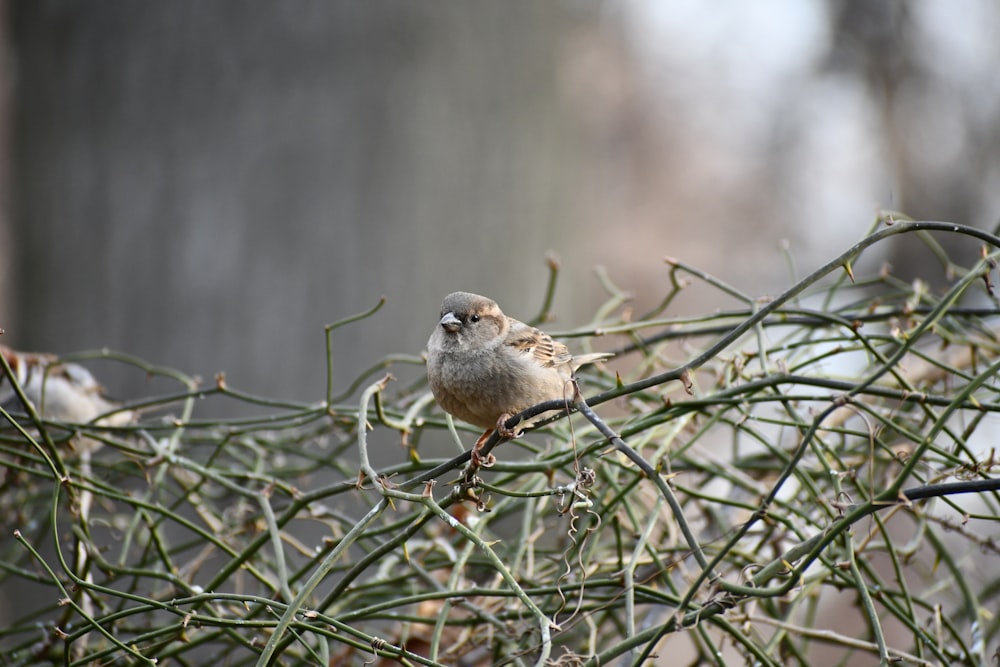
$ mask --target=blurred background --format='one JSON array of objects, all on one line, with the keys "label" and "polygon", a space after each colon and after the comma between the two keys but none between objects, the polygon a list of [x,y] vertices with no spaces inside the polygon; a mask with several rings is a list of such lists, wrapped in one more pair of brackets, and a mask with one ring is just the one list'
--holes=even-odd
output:
[{"label": "blurred background", "polygon": [[[780,250],[785,243],[801,274],[834,256],[866,232],[880,209],[992,228],[1000,218],[1000,7],[988,0],[778,0],[766,3],[672,1],[566,2],[335,2],[316,0],[252,5],[234,0],[137,3],[121,0],[6,0],[2,5],[0,119],[0,323],[7,346],[60,353],[107,346],[208,379],[224,370],[233,386],[274,397],[319,401],[324,393],[323,325],[388,299],[379,315],[337,333],[334,351],[340,388],[384,354],[422,352],[444,294],[459,289],[487,293],[522,320],[535,316],[542,301],[548,250],[562,258],[553,330],[585,322],[605,296],[592,270],[599,264],[641,304],[657,303],[666,291],[666,254],[694,264],[756,296],[779,292],[795,279]],[[926,256],[906,244],[879,250],[903,276],[942,277]],[[144,378],[114,376],[102,378],[119,397],[142,395]],[[673,312],[706,312],[716,304],[680,301]],[[971,264],[976,248],[957,250]]]},{"label": "blurred background", "polygon": [[[445,294],[458,289],[487,293],[515,317],[531,319],[542,304],[550,250],[562,259],[552,331],[586,322],[606,296],[593,271],[599,265],[644,308],[660,301],[668,288],[667,255],[699,267],[756,297],[777,293],[863,236],[881,209],[993,229],[1000,217],[1000,4],[988,0],[775,0],[765,3],[683,0],[433,2],[321,0],[269,3],[235,1],[0,0],[0,326],[5,346],[62,353],[108,347],[212,381],[221,370],[233,387],[275,398],[315,402],[325,397],[324,325],[387,300],[378,315],[335,332],[336,388],[385,355],[422,352]],[[900,276],[946,282],[939,264],[914,239],[879,245],[868,268],[887,261]],[[114,397],[132,398],[153,392],[144,374],[122,364],[97,373]],[[728,304],[687,297],[672,304],[669,315],[703,313]],[[967,266],[979,255],[971,243],[949,249]],[[33,599],[7,591],[6,601]],[[219,411],[247,407],[233,400]]]}]

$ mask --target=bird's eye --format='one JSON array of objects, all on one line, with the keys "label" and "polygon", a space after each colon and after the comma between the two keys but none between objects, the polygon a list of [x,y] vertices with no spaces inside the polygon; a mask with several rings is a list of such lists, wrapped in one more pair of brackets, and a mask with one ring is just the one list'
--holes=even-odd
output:
[{"label": "bird's eye", "polygon": [[479,321],[480,320],[480,316],[478,314],[474,314],[470,316],[470,321],[474,323]]}]

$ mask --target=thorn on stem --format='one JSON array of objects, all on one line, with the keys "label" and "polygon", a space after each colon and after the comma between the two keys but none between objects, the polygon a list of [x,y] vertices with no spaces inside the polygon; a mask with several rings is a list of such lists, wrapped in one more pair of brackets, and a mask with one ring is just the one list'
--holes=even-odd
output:
[{"label": "thorn on stem", "polygon": [[855,279],[852,267],[850,261],[846,261],[843,265],[844,269],[848,275],[853,285],[855,283]]},{"label": "thorn on stem", "polygon": [[683,385],[685,390],[688,395],[693,395],[693,383],[689,369],[685,369],[682,373],[679,379],[680,379]]}]

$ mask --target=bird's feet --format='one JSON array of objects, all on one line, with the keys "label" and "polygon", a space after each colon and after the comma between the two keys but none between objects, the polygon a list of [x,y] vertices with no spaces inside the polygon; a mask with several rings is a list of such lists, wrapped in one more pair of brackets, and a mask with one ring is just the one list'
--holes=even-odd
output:
[{"label": "bird's feet", "polygon": [[487,429],[479,438],[474,445],[470,453],[470,463],[475,468],[490,467],[495,464],[496,460],[495,456],[490,452],[484,457],[481,452],[482,448],[488,440],[494,429]]},{"label": "bird's feet", "polygon": [[472,448],[470,456],[470,460],[474,467],[491,467],[496,461],[495,457],[491,452],[483,456],[481,451],[492,433],[496,431],[499,437],[504,440],[510,440],[521,436],[523,431],[516,429],[507,428],[506,423],[513,415],[509,413],[504,413],[499,416],[495,429],[488,429],[481,435]]},{"label": "bird's feet", "polygon": [[499,436],[504,440],[509,440],[517,438],[523,434],[523,430],[518,430],[517,427],[513,429],[507,427],[506,422],[514,415],[504,412],[506,413],[501,414],[497,421],[496,430]]}]

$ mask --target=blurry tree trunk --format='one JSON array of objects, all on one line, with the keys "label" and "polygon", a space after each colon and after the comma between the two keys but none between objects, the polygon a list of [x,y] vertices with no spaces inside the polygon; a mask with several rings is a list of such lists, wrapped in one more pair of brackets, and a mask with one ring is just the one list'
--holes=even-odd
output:
[{"label": "blurry tree trunk", "polygon": [[15,305],[6,322],[8,344],[57,351],[108,346],[204,376],[224,369],[236,386],[287,398],[322,397],[323,324],[371,306],[384,294],[389,303],[377,319],[357,326],[340,341],[338,368],[342,383],[385,353],[422,351],[443,294],[458,288],[488,292],[525,316],[541,302],[546,248],[568,251],[590,223],[573,194],[587,188],[589,156],[560,92],[560,59],[567,38],[589,11],[566,3],[297,2],[259,5],[233,1],[141,3],[56,0],[14,3],[10,21],[17,66],[14,92],[13,211]]}]

